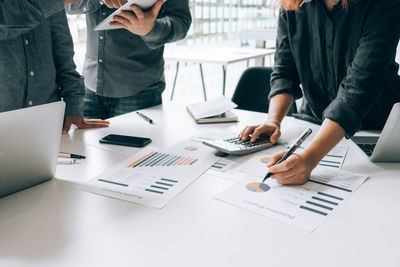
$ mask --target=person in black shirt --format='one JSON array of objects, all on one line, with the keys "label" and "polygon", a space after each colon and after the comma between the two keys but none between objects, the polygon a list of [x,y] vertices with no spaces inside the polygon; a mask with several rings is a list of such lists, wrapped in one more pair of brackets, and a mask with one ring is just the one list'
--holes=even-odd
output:
[{"label": "person in black shirt", "polygon": [[303,97],[303,102],[297,117],[322,125],[309,147],[300,154],[294,154],[281,164],[272,166],[283,153],[276,154],[269,164],[269,171],[275,174],[271,177],[283,184],[304,184],[318,163],[343,137],[350,138],[360,129],[382,129],[394,103],[400,102],[400,78],[398,74],[399,65],[394,61],[400,34],[400,0],[280,0],[281,8],[279,16],[274,69],[271,78],[271,87],[268,119],[265,124],[245,127],[238,136],[245,141],[251,133],[253,142],[259,135],[268,135],[274,144],[280,135],[280,124],[294,100]]}]

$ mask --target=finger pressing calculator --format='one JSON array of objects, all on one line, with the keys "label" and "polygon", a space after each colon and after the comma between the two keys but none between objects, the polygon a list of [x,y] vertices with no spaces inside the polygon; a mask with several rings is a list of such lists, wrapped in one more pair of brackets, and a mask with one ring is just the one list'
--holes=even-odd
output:
[{"label": "finger pressing calculator", "polygon": [[268,138],[258,138],[254,143],[250,142],[250,137],[247,142],[242,140],[237,137],[230,137],[221,139],[213,140],[209,140],[201,142],[206,145],[214,148],[218,150],[229,154],[238,155],[243,155],[259,151],[273,146],[273,144],[269,142]]}]

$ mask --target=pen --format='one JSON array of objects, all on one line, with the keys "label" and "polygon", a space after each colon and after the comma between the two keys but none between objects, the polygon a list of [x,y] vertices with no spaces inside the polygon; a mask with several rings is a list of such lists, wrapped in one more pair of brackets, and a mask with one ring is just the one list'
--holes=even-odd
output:
[{"label": "pen", "polygon": [[86,157],[81,155],[69,153],[61,152],[59,152],[58,155],[59,157],[66,158],[81,159],[85,159]]},{"label": "pen", "polygon": [[136,112],[140,117],[147,121],[151,124],[153,124],[153,120],[145,115],[139,112]]},{"label": "pen", "polygon": [[[295,151],[304,141],[312,132],[312,129],[309,128],[304,132],[302,134],[293,144],[288,150],[274,165],[277,165],[281,163],[286,160],[289,156],[293,154]],[[265,176],[262,182],[262,183],[274,173],[268,172]]]}]

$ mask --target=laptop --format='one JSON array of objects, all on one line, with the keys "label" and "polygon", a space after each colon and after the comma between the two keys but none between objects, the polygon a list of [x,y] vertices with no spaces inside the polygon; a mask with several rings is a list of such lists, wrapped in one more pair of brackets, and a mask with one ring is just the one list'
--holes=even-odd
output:
[{"label": "laptop", "polygon": [[380,136],[354,136],[352,139],[369,157],[371,161],[376,162],[400,162],[400,103],[395,103],[391,111],[383,129]]},{"label": "laptop", "polygon": [[62,128],[64,117],[65,103],[61,101],[53,103],[0,113],[0,197],[5,196],[32,186],[49,180],[54,177],[61,137]]}]

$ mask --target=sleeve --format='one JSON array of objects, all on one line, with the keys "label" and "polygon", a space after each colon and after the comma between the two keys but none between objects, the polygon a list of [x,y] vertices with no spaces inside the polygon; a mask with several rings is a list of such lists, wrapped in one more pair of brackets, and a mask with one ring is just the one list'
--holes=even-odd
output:
[{"label": "sleeve", "polygon": [[56,81],[59,86],[61,96],[66,103],[66,109],[65,116],[72,116],[83,117],[83,106],[84,86],[83,77],[76,71],[76,67],[73,58],[74,54],[73,41],[69,29],[65,11],[61,11],[60,13],[56,14],[50,18],[52,39],[53,54],[56,70]]},{"label": "sleeve", "polygon": [[189,6],[188,0],[169,0],[164,3],[159,15],[159,18],[156,19],[153,29],[146,35],[142,37],[142,38],[149,48],[155,49],[168,43],[176,41],[185,38],[188,31],[192,22]]},{"label": "sleeve", "polygon": [[271,90],[269,95],[269,99],[276,95],[286,93],[292,95],[295,99],[302,98],[302,92],[299,86],[300,82],[298,72],[292,52],[289,40],[288,31],[288,26],[287,19],[288,11],[281,10],[279,15],[277,33],[276,43],[276,47],[273,71],[271,75]]},{"label": "sleeve", "polygon": [[102,4],[101,4],[100,0],[78,0],[76,3],[65,5],[65,8],[68,14],[85,14],[92,13],[96,11],[100,8]]},{"label": "sleeve", "polygon": [[372,105],[385,89],[382,85],[384,77],[394,59],[400,34],[400,16],[397,14],[400,9],[400,0],[382,0],[373,2],[364,24],[363,31],[355,56],[352,62],[348,67],[346,76],[340,84],[337,96],[325,110],[323,116],[338,123],[345,131],[347,138],[351,138],[361,127],[362,120]]},{"label": "sleeve", "polygon": [[7,0],[5,1],[0,1],[0,40],[6,40],[13,39],[23,34],[28,32],[39,25],[44,20],[54,14],[64,9],[64,0]]}]

